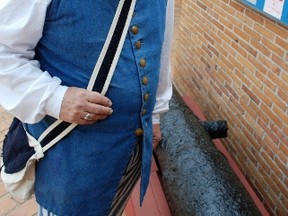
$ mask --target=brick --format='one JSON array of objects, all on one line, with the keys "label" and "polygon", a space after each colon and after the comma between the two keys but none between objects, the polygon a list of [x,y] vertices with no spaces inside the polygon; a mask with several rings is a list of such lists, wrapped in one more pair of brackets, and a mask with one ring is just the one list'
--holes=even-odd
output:
[{"label": "brick", "polygon": [[226,27],[224,28],[229,28],[231,31],[233,29],[233,25],[230,21],[225,18],[221,17],[219,17],[218,21],[224,26]]},{"label": "brick", "polygon": [[266,28],[263,26],[256,23],[255,23],[254,27],[255,31],[264,36],[265,37],[266,37],[271,40],[273,40],[275,36],[275,34],[274,34]]},{"label": "brick", "polygon": [[[215,28],[213,27],[215,26],[211,25],[211,21],[214,20],[210,13],[206,10],[201,10],[199,11],[201,16],[199,18],[201,17],[201,25],[204,30],[213,29]],[[207,24],[205,25],[202,24]]]},{"label": "brick", "polygon": [[5,134],[1,132],[0,133],[0,143],[2,143],[5,137]]},{"label": "brick", "polygon": [[[274,124],[271,124],[270,126],[271,132],[272,132],[279,138],[280,142],[279,148],[281,149],[281,147],[288,148],[285,144],[286,143],[288,143],[288,133],[285,133],[285,125],[283,129],[281,129]],[[287,128],[288,128],[287,124],[286,127]],[[288,151],[287,154],[285,155],[288,155]],[[287,151],[282,151],[285,152]]]},{"label": "brick", "polygon": [[[269,192],[267,193],[272,194],[272,193],[276,195],[274,196],[278,198],[279,197],[281,193],[281,189],[278,186],[275,181],[275,177],[276,177],[272,171],[269,177],[265,178],[270,188]],[[276,204],[278,200],[279,199],[275,199]]]},{"label": "brick", "polygon": [[[274,101],[272,101],[273,97],[271,99],[269,96],[269,94],[267,95],[262,92],[264,91],[260,91],[259,88],[257,88],[253,86],[252,87],[252,92],[257,95],[257,96],[261,101],[263,103],[269,107],[270,109],[272,106]],[[270,95],[274,95],[275,98],[275,94],[270,94]]]},{"label": "brick", "polygon": [[278,176],[276,176],[272,171],[271,176],[269,180],[275,184],[279,189],[279,193],[280,192],[286,197],[288,197],[288,189],[287,185],[284,184],[284,180],[283,182]]},{"label": "brick", "polygon": [[284,71],[288,71],[288,65],[287,61],[282,58],[281,58],[278,56],[274,54],[272,54],[272,61],[274,61],[276,65],[279,65]]},{"label": "brick", "polygon": [[219,17],[226,19],[227,19],[227,16],[233,14],[235,14],[235,11],[232,9],[228,7],[226,7],[227,9],[227,11],[222,9],[224,8],[222,7],[225,7],[225,4],[223,4],[219,5],[219,4],[214,2],[214,4],[213,11],[219,15]]},{"label": "brick", "polygon": [[10,125],[8,123],[4,122],[0,122],[0,131],[3,131],[8,129]]},{"label": "brick", "polygon": [[254,21],[252,22],[256,22],[260,24],[261,25],[265,24],[264,23],[264,19],[263,16],[258,13],[255,13],[257,12],[250,10],[252,9],[248,9],[245,11],[245,15],[247,16],[252,20]]},{"label": "brick", "polygon": [[253,38],[252,38],[250,42],[253,47],[260,52],[265,56],[266,56],[270,57],[271,53],[271,51],[259,41]]},{"label": "brick", "polygon": [[259,161],[261,161],[261,159],[259,157],[259,153],[253,146],[252,144],[251,146],[248,147],[250,148],[245,148],[244,154],[248,156],[245,156],[248,158],[245,160],[251,163],[255,166],[255,171],[256,169],[258,173],[259,171],[258,169],[259,165]]},{"label": "brick", "polygon": [[37,205],[35,201],[35,198],[31,199],[26,201],[26,202],[19,206],[8,215],[9,216],[17,216],[22,215],[31,216],[37,214],[38,209]]},{"label": "brick", "polygon": [[280,107],[274,106],[272,109],[272,110],[278,118],[282,119],[280,120],[287,123],[288,121],[288,117],[287,112],[282,112],[284,111],[278,108]]},{"label": "brick", "polygon": [[240,46],[241,46],[251,55],[255,57],[256,57],[258,52],[256,52],[258,51],[254,49],[251,45],[246,43],[247,42],[241,41],[240,42]]},{"label": "brick", "polygon": [[259,72],[263,73],[264,75],[267,74],[267,68],[260,63],[256,58],[252,56],[248,56],[247,60],[254,66],[254,69],[259,70]]},{"label": "brick", "polygon": [[248,101],[248,103],[245,101],[241,99],[240,98],[240,102],[239,102],[242,108],[244,113],[242,114],[246,113],[246,115],[248,114],[255,120],[257,119],[259,114],[259,110],[258,106],[254,103],[249,103]]},{"label": "brick", "polygon": [[286,91],[288,88],[288,84],[284,82],[283,81],[281,78],[281,70],[278,74],[278,70],[277,72],[272,71],[268,71],[267,75],[267,79],[268,78],[278,86],[278,88],[280,88],[282,90]]},{"label": "brick", "polygon": [[232,14],[228,14],[227,17],[228,20],[232,23],[234,27],[237,27],[241,29],[243,28],[243,23],[241,22],[242,21],[237,18],[237,17],[230,15]]},{"label": "brick", "polygon": [[[226,83],[223,85],[225,85],[225,89],[227,89],[230,95],[233,96],[233,97],[236,101],[236,103],[239,99],[238,93],[234,90],[236,90],[236,88],[232,88],[231,86]],[[241,113],[244,113],[244,110],[242,110]]]},{"label": "brick", "polygon": [[273,22],[266,20],[265,25],[266,28],[274,34],[283,38],[287,39],[288,32],[287,28],[285,28],[279,25],[274,22]]},{"label": "brick", "polygon": [[[224,49],[230,54],[228,55],[234,58],[236,58],[237,52],[229,45],[231,41],[233,40],[229,39],[228,42],[229,40],[229,44],[227,43],[222,43],[221,45],[223,48]],[[226,42],[226,40],[224,41]]]},{"label": "brick", "polygon": [[231,38],[233,38],[232,34],[226,34],[228,33],[225,32],[232,33],[231,32],[230,30],[226,30],[226,32],[224,31],[224,32],[219,31],[218,34],[219,36],[222,40],[223,45],[225,44],[229,46],[233,39]]},{"label": "brick", "polygon": [[274,162],[274,163],[269,164],[271,168],[270,174],[272,173],[276,174],[274,175],[278,177],[277,178],[281,180],[282,178],[283,180],[285,176],[283,171],[280,169],[279,168],[275,161]]},{"label": "brick", "polygon": [[258,41],[260,41],[262,37],[261,36],[260,34],[255,31],[255,30],[250,27],[246,25],[243,26],[243,31],[247,33],[249,36],[250,34],[250,38],[251,38],[249,42],[251,41],[251,39]]},{"label": "brick", "polygon": [[205,66],[205,67],[209,69],[210,71],[212,67],[211,66],[207,61],[205,58],[201,57],[200,59],[202,63],[203,62]]},{"label": "brick", "polygon": [[[261,154],[261,158],[262,156],[263,160],[261,163],[261,165],[266,172],[270,175],[271,173],[271,165],[269,165],[274,163],[273,160],[274,156],[275,158],[275,153],[272,154],[272,156],[267,153],[268,152],[262,151]],[[268,180],[268,176],[266,180],[267,182]],[[266,162],[264,163],[263,161],[264,161]]]},{"label": "brick", "polygon": [[239,43],[238,38],[236,42],[234,40],[231,44],[231,46],[241,55],[245,58],[247,57],[247,51],[243,49],[241,45]]},{"label": "brick", "polygon": [[218,44],[215,44],[216,51],[217,49],[220,55],[220,58],[227,58],[229,53],[226,51],[222,45],[217,43]]},{"label": "brick", "polygon": [[284,50],[286,50],[287,52],[288,48],[288,41],[283,39],[283,38],[276,36],[276,38],[275,43]]},{"label": "brick", "polygon": [[[284,209],[282,208],[281,209],[280,211],[282,212],[278,213],[278,215],[285,215],[286,212],[288,212],[288,197],[283,195],[282,193],[279,200],[279,205],[277,202],[277,209],[281,204],[281,207],[285,206],[284,207]],[[287,186],[288,188],[288,185]]]},{"label": "brick", "polygon": [[0,199],[8,194],[5,188],[4,187],[3,182],[0,182]]},{"label": "brick", "polygon": [[[262,65],[263,63],[263,66],[267,67],[268,71],[269,72],[271,73],[272,71],[273,75],[276,74],[280,74],[281,70],[278,66],[273,63],[270,59],[266,57],[261,55],[260,53],[258,56],[259,63],[260,62]],[[278,79],[277,77],[276,79]]]},{"label": "brick", "polygon": [[[205,46],[203,44],[201,48],[211,59],[212,55],[212,54],[210,50],[208,50],[210,49]],[[209,45],[208,44],[208,46],[209,46]]]},{"label": "brick", "polygon": [[208,32],[204,32],[204,38],[208,40],[207,41],[211,44],[214,45],[214,39],[210,37],[210,35],[206,33]]},{"label": "brick", "polygon": [[199,1],[196,2],[199,7],[204,10],[206,10],[207,6],[206,8],[206,5]]},{"label": "brick", "polygon": [[280,202],[275,202],[278,204],[276,204],[277,206],[275,211],[275,215],[283,215],[287,214],[288,210],[287,206],[286,208],[287,205],[283,204],[280,200]]},{"label": "brick", "polygon": [[212,20],[212,22],[216,28],[217,27],[220,31],[224,31],[224,26],[220,23],[215,20]]},{"label": "brick", "polygon": [[214,41],[215,42],[211,45],[215,45],[214,46],[218,43],[220,46],[223,42],[223,38],[221,37],[220,36],[220,31],[214,31],[216,32],[212,31],[209,31],[210,38],[211,37]]},{"label": "brick", "polygon": [[4,215],[8,213],[16,207],[18,203],[11,199],[7,196],[5,196],[1,198],[0,201],[0,215]]},{"label": "brick", "polygon": [[272,91],[276,92],[276,91],[278,87],[277,85],[269,80],[269,78],[268,78],[262,74],[263,73],[257,70],[255,73],[255,76],[258,77],[259,77],[259,79],[263,82],[263,86],[265,83],[265,86],[263,87],[264,89],[267,88],[271,90]]},{"label": "brick", "polygon": [[275,200],[277,200],[277,196],[274,194],[270,193],[266,193],[266,195],[263,203],[265,204],[263,205],[267,205],[266,207],[270,208],[269,211],[270,209],[270,214],[272,215],[276,215],[275,213],[276,209],[276,205]]},{"label": "brick", "polygon": [[235,1],[230,1],[229,5],[234,9],[240,12],[241,13],[243,13],[245,11],[245,7],[241,4]]},{"label": "brick", "polygon": [[266,38],[262,38],[262,44],[265,46],[271,51],[277,55],[281,57],[284,57],[285,51],[282,47],[280,47],[273,42],[275,41],[271,41]]},{"label": "brick", "polygon": [[256,95],[245,86],[243,84],[242,89],[251,99],[253,101],[257,104],[259,105],[260,103],[260,101]]},{"label": "brick", "polygon": [[245,136],[245,138],[249,140],[251,144],[252,143],[256,143],[256,141],[254,137],[252,136],[253,132],[253,128],[250,126],[249,122],[248,122],[245,120],[241,120],[241,123],[246,126],[242,128],[242,130]]},{"label": "brick", "polygon": [[233,29],[235,34],[240,38],[246,41],[247,42],[249,42],[251,36],[241,29],[240,29],[236,27],[234,27],[234,29]]},{"label": "brick", "polygon": [[246,24],[248,26],[250,27],[253,27],[253,22],[251,22],[251,19],[243,13],[241,13],[237,12],[236,14],[236,18],[240,21],[241,25],[242,26],[240,26],[242,30]]},{"label": "brick", "polygon": [[[262,125],[264,129],[266,134],[273,143],[274,145],[278,145],[280,142],[280,140],[278,136],[276,135],[275,134],[271,129],[270,127],[266,127],[266,125]],[[260,120],[259,122],[261,122]],[[261,116],[260,117],[261,119]]]},{"label": "brick", "polygon": [[281,101],[282,99],[284,103],[286,101],[287,103],[288,93],[288,92],[281,89],[279,89],[278,94],[279,98],[281,98]]}]

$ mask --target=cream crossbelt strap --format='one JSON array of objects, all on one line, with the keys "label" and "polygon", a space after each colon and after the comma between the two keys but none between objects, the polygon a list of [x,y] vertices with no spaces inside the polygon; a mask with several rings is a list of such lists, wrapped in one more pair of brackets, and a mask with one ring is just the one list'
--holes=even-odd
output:
[{"label": "cream crossbelt strap", "polygon": [[[119,58],[128,30],[132,17],[136,2],[136,0],[120,0],[113,20],[107,37],[92,74],[88,85],[87,90],[91,90],[100,92],[103,96],[107,91]],[[44,152],[54,145],[65,136],[78,125],[65,122],[61,120],[57,120],[44,131],[41,135],[38,140],[43,148],[43,152]]]}]

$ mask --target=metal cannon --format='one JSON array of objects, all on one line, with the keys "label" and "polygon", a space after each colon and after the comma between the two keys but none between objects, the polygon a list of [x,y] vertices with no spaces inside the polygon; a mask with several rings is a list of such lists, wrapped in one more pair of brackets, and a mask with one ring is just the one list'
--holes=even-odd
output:
[{"label": "metal cannon", "polygon": [[[212,141],[213,138],[203,124],[184,103],[178,93],[174,89],[174,94],[170,103],[170,111],[161,116],[162,138],[162,143],[155,151],[156,160],[159,166],[165,194],[173,216],[254,216],[261,215],[252,199],[238,178],[229,165],[226,159],[216,148]],[[225,125],[224,131],[220,131],[221,136],[225,137]]]}]

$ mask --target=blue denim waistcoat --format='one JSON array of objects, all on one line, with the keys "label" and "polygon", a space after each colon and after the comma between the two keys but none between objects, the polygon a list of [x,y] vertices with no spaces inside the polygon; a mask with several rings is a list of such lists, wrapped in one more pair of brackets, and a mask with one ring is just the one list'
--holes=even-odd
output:
[{"label": "blue denim waistcoat", "polygon": [[[106,96],[113,102],[113,113],[110,117],[91,126],[78,126],[67,136],[46,153],[44,158],[40,160],[37,166],[36,182],[35,186],[37,202],[46,209],[58,215],[85,215],[102,216],[107,215],[118,185],[138,139],[135,130],[139,132],[138,128],[143,128],[142,145],[141,196],[142,202],[149,180],[152,152],[152,111],[154,106],[159,74],[161,50],[164,36],[166,5],[166,0],[137,0],[135,10],[124,45],[121,55]],[[68,0],[52,0],[47,11],[43,32],[43,36],[37,45],[35,58],[41,63],[41,69],[46,70],[53,76],[59,77],[64,85],[86,88],[97,59],[104,43],[118,4],[118,0]],[[47,116],[39,123],[27,126],[29,131],[37,138],[55,119]]]}]

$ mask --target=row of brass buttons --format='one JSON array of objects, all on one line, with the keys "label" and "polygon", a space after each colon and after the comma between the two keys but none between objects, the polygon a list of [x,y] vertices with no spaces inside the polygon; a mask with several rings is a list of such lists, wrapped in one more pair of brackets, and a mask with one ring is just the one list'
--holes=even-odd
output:
[{"label": "row of brass buttons", "polygon": [[[139,31],[139,27],[137,25],[133,25],[131,30],[132,34],[137,35]],[[135,130],[135,135],[138,136],[142,136],[144,132],[142,128],[139,128]],[[145,58],[141,58],[139,64],[142,68],[145,68],[146,66],[146,60]],[[142,45],[142,43],[139,39],[135,44],[135,47],[137,50],[141,49]],[[142,83],[145,85],[149,84],[148,83],[148,77],[145,76],[144,78],[143,76]],[[149,99],[149,95],[147,92],[144,96],[144,101],[147,101]],[[148,111],[145,109],[143,109],[141,113],[142,116],[146,114],[145,113]]]}]

